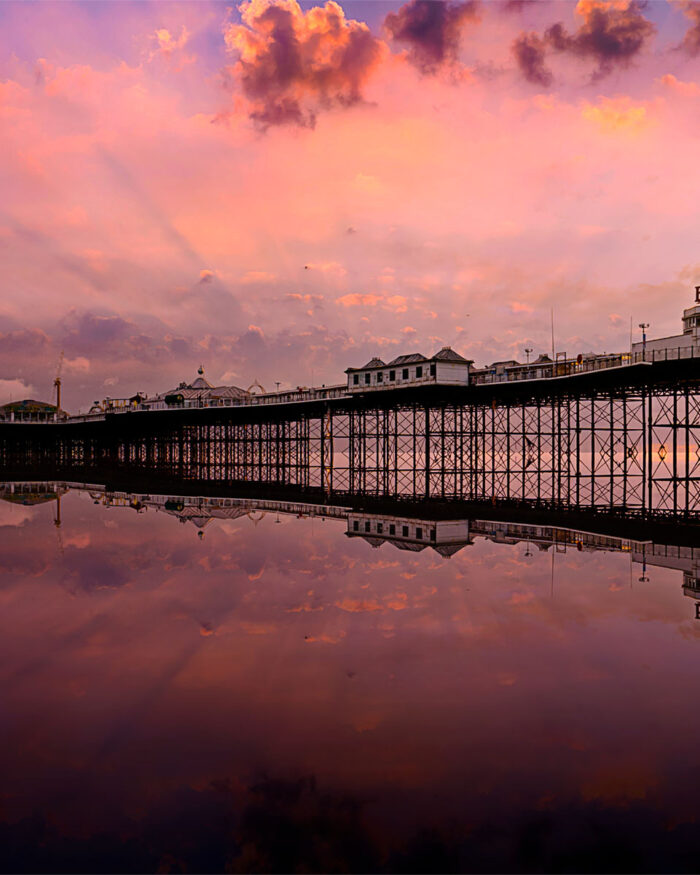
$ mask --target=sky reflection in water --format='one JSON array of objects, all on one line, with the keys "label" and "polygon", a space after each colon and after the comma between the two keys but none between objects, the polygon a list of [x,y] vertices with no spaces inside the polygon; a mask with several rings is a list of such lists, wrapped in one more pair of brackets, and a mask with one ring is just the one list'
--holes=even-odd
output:
[{"label": "sky reflection in water", "polygon": [[0,757],[4,870],[192,871],[523,870],[696,870],[700,830],[697,661],[700,627],[678,571],[652,567],[645,582],[627,555],[539,549],[478,539],[447,560],[429,549],[415,554],[345,536],[345,522],[269,514],[210,522],[202,533],[165,513],[95,505],[89,495],[70,492],[63,498],[61,531],[54,526],[55,502],[33,507],[1,503]]}]

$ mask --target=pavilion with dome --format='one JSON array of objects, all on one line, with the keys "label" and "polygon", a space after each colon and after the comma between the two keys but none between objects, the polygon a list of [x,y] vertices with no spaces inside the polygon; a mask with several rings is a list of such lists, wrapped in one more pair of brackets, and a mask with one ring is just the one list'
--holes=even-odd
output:
[{"label": "pavilion with dome", "polygon": [[182,406],[187,402],[190,407],[193,403],[197,406],[216,406],[228,404],[232,401],[245,399],[250,393],[246,390],[239,387],[227,385],[214,386],[205,378],[203,365],[197,370],[197,377],[190,383],[183,381],[176,387],[165,392],[144,399],[143,404],[154,410]]}]

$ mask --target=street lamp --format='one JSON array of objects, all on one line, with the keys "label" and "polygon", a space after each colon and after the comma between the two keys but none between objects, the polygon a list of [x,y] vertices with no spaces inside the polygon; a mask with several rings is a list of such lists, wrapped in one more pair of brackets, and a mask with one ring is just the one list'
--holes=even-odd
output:
[{"label": "street lamp", "polygon": [[527,357],[527,364],[529,364],[530,356],[533,350],[532,348],[525,348],[525,352]]},{"label": "street lamp", "polygon": [[646,329],[651,325],[648,323],[641,322],[643,323],[639,323],[639,326],[642,331],[643,356],[644,360],[645,358],[647,337],[646,336]]}]

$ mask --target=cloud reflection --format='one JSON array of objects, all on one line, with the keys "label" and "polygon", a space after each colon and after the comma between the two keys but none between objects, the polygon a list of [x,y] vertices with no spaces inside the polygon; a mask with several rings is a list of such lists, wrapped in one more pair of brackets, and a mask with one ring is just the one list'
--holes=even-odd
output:
[{"label": "cloud reflection", "polygon": [[[449,559],[379,547],[379,556],[362,538],[345,538],[342,522],[271,515],[211,521],[202,540],[168,513],[95,505],[88,494],[70,493],[62,499],[63,554],[58,550],[51,504],[35,505],[21,526],[0,529],[0,555],[3,563],[0,692],[5,703],[0,758],[6,804],[1,826],[12,869],[100,869],[109,856],[126,872],[149,869],[228,871],[418,871],[428,858],[453,871],[564,869],[575,859],[636,861],[666,857],[687,869],[696,839],[695,752],[678,741],[678,726],[692,726],[699,712],[686,666],[692,664],[700,635],[690,619],[677,571],[654,568],[652,582],[630,588],[629,557],[618,554],[538,551],[526,558],[523,545],[476,540]],[[612,828],[614,845],[601,845],[598,836]]]}]

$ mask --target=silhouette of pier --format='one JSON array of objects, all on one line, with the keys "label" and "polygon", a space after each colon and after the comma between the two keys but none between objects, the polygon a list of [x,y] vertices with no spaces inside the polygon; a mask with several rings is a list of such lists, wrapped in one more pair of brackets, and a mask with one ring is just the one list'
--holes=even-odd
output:
[{"label": "silhouette of pier", "polygon": [[417,500],[509,501],[564,509],[581,508],[692,518],[700,516],[700,377],[694,361],[660,363],[636,373],[633,369],[599,374],[596,382],[586,377],[475,387],[436,387],[340,397],[294,405],[272,405],[114,415],[100,421],[37,426],[16,424],[0,426],[0,464],[7,475],[32,468],[68,476],[82,471],[102,481],[126,474],[156,479],[172,477],[195,483],[287,487],[328,496],[358,495]]}]

